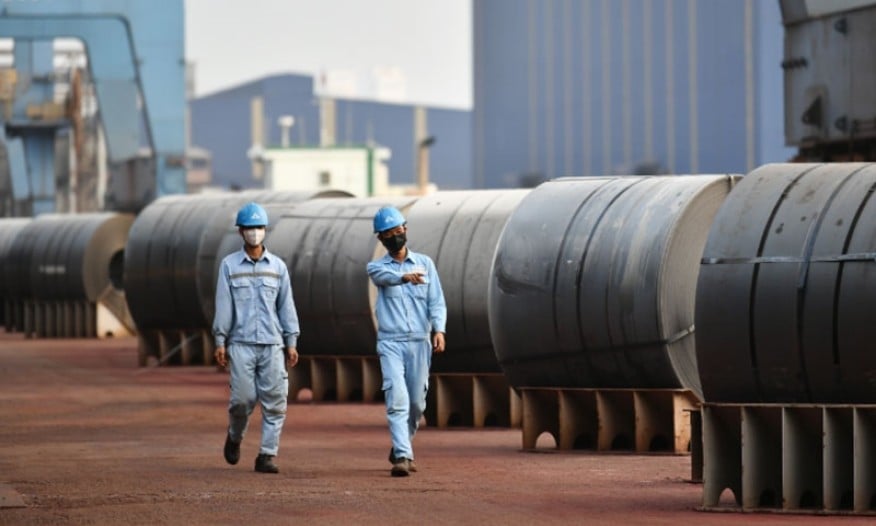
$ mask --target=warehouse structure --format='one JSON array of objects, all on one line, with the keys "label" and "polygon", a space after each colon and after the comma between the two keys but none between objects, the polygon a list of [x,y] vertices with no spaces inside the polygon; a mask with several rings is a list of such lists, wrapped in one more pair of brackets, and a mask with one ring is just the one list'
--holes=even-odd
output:
[{"label": "warehouse structure", "polygon": [[723,0],[700,2],[693,0],[557,0],[474,0],[474,174],[476,187],[529,186],[546,179],[570,175],[607,175],[617,173],[745,173],[760,164],[788,160],[794,153],[783,145],[782,116],[782,28],[778,2]]}]

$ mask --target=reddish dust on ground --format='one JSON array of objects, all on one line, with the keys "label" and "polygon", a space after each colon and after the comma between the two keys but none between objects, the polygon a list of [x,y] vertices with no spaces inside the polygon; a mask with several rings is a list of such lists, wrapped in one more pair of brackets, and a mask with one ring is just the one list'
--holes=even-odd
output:
[{"label": "reddish dust on ground", "polygon": [[[16,335],[0,335],[0,525],[44,524],[418,524],[777,524],[872,523],[873,518],[800,516],[698,512],[703,487],[688,482],[691,461],[688,456],[615,454],[522,452],[520,430],[422,429],[415,441],[419,471],[408,478],[391,478],[387,458],[389,441],[382,404],[290,403],[279,456],[280,475],[258,474],[253,471],[260,431],[258,409],[243,444],[241,463],[230,467],[222,459],[227,401],[227,375],[211,367],[137,368],[135,340],[28,340]],[[16,499],[25,507],[10,507]]]}]

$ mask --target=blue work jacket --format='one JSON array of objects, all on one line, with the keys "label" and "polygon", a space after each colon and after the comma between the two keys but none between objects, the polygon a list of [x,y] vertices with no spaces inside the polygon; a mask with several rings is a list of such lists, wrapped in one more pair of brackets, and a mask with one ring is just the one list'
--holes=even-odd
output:
[{"label": "blue work jacket", "polygon": [[[431,332],[446,332],[447,311],[441,283],[434,263],[429,256],[408,250],[405,260],[401,262],[395,260],[388,254],[367,264],[367,271],[373,283],[377,286],[378,292],[375,308],[378,325],[378,339],[383,340],[406,341],[428,339]],[[415,271],[415,267],[425,268],[427,284],[402,283],[402,275]]]},{"label": "blue work jacket", "polygon": [[260,259],[254,260],[242,249],[225,257],[220,265],[216,291],[216,309],[213,326],[213,333],[216,347],[224,347],[229,343],[268,344],[281,344],[287,347],[296,347],[300,331],[298,317],[294,303],[288,270],[283,260],[265,249]]}]

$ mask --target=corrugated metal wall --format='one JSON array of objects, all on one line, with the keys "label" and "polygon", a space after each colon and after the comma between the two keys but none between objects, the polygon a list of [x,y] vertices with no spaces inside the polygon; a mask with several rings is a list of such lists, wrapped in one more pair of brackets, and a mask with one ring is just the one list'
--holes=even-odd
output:
[{"label": "corrugated metal wall", "polygon": [[388,162],[391,184],[414,184],[414,149],[413,106],[383,104],[369,101],[347,100],[338,99],[336,103],[336,140],[338,144],[367,144],[372,143],[388,146],[391,150],[392,156]]},{"label": "corrugated metal wall", "polygon": [[437,138],[435,144],[431,147],[430,160],[431,165],[430,172],[431,179],[438,184],[441,189],[469,189],[473,187],[472,161],[473,143],[472,130],[473,112],[448,109],[437,109],[433,108],[428,110],[427,115],[429,133]]},{"label": "corrugated metal wall", "polygon": [[781,26],[777,1],[744,0],[473,0],[475,107],[475,186],[495,187],[521,184],[524,179],[630,172],[639,163],[656,162],[671,173],[745,172],[764,162],[783,160],[792,155],[782,144]]}]

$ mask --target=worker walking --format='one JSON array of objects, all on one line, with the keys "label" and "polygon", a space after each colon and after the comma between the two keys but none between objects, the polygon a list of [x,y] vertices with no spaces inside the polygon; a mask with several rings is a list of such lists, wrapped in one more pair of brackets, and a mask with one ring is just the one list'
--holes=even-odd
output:
[{"label": "worker walking", "polygon": [[407,227],[403,214],[393,206],[379,209],[373,219],[374,231],[388,253],[381,258],[368,263],[367,272],[377,288],[376,313],[378,328],[377,352],[380,360],[388,423],[392,442],[389,459],[392,464],[391,476],[406,476],[417,470],[412,447],[412,441],[425,408],[432,352],[442,353],[445,349],[446,306],[438,274],[433,261],[426,255],[409,250],[406,244]]},{"label": "worker walking", "polygon": [[287,367],[293,367],[298,363],[297,342],[299,326],[288,270],[283,260],[267,250],[263,244],[268,218],[265,209],[254,202],[242,207],[237,214],[236,225],[244,242],[244,248],[225,257],[219,267],[213,328],[216,362],[223,367],[230,364],[230,385],[229,420],[224,449],[225,460],[234,466],[239,460],[241,442],[247,429],[248,419],[258,400],[261,404],[262,416],[261,447],[255,462],[255,471],[263,473],[279,473],[274,462],[287,409],[288,383]]}]

